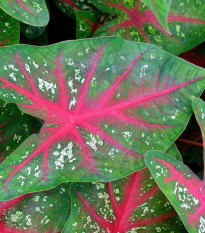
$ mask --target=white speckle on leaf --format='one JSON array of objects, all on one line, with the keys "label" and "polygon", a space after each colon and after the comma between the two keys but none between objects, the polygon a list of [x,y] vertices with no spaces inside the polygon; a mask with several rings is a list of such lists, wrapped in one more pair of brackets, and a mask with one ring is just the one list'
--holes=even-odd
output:
[{"label": "white speckle on leaf", "polygon": [[16,213],[15,214],[11,214],[11,221],[14,222],[19,222],[23,215],[24,214],[20,211],[16,211]]},{"label": "white speckle on leaf", "polygon": [[40,90],[44,91],[46,88],[47,92],[49,90],[51,90],[51,93],[54,94],[55,94],[55,91],[57,87],[56,84],[50,83],[40,78],[38,78],[38,82],[39,82],[38,86],[40,89]]},{"label": "white speckle on leaf", "polygon": [[68,147],[66,147],[59,153],[60,157],[55,161],[56,169],[59,170],[57,169],[62,169],[64,168],[64,164],[65,158],[66,156],[71,164],[75,159],[76,161],[76,158],[73,158],[72,147],[73,149],[73,143],[71,142],[69,142],[67,146]]}]

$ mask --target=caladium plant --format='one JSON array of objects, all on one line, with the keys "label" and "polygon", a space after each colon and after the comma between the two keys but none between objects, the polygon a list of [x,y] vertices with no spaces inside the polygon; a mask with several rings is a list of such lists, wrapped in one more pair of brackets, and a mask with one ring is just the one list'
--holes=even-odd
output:
[{"label": "caladium plant", "polygon": [[31,194],[26,194],[11,200],[4,202],[0,202],[0,232],[9,233],[26,233],[31,232],[58,233],[62,231],[67,220],[70,215],[70,199],[68,189],[70,184],[61,184],[55,188],[47,191],[42,192],[38,192]]},{"label": "caladium plant", "polygon": [[[0,173],[1,183],[0,196],[1,200],[10,199],[29,192],[44,190],[66,181],[107,181],[122,177],[145,167],[144,156],[149,149],[156,149],[164,151],[175,141],[186,125],[191,113],[191,99],[201,94],[205,85],[205,73],[203,69],[190,64],[151,45],[125,41],[120,38],[97,38],[99,39],[63,42],[47,47],[35,47],[23,45],[18,45],[2,48],[0,52],[10,54],[5,58],[1,58],[0,77],[0,97],[6,101],[16,103],[21,110],[43,120],[44,124],[39,134],[30,137],[10,156],[0,165]],[[21,186],[21,179],[25,180]]]},{"label": "caladium plant", "polygon": [[0,8],[8,14],[17,19],[18,20],[30,25],[37,26],[44,26],[48,24],[49,19],[49,15],[48,10],[46,6],[45,0],[26,1],[24,0],[0,0]]},{"label": "caladium plant", "polygon": [[[0,6],[5,12],[0,13],[0,45],[5,47],[0,49],[0,232],[5,233],[70,233],[83,232],[95,233],[174,232],[179,233],[186,232],[185,226],[189,232],[204,232],[205,227],[203,182],[197,177],[182,163],[182,159],[174,146],[170,147],[186,127],[192,111],[191,102],[195,97],[199,97],[205,86],[205,71],[151,45],[132,41],[125,41],[119,38],[100,38],[75,41],[65,41],[75,37],[75,21],[60,12],[57,8],[74,18],[76,12],[77,30],[77,38],[104,35],[116,35],[131,40],[153,43],[175,54],[180,54],[204,41],[205,30],[204,5],[202,0],[92,0],[98,10],[92,5],[90,0],[54,0],[57,6],[52,1],[38,0],[0,0]],[[162,152],[151,152],[164,163],[156,166],[165,166],[167,176],[158,187],[148,169],[144,160],[145,154],[150,150],[158,150]],[[198,65],[203,65],[202,48],[196,58],[194,50],[180,56]],[[189,166],[201,177],[202,169],[198,154],[194,153],[196,163]],[[19,43],[19,27],[18,19],[21,23],[21,43],[36,45],[47,45],[51,43],[57,43],[50,46],[40,47],[22,45],[6,46]],[[202,102],[195,100],[195,107],[204,108]],[[182,153],[185,163],[189,160],[187,151]],[[46,30],[41,34],[49,20],[48,11],[50,10],[51,20]],[[197,132],[191,131],[191,136],[201,134],[197,128]],[[178,197],[168,195],[173,189]],[[180,183],[176,187],[177,182],[175,177],[181,177]],[[205,114],[200,114],[200,126],[203,118]],[[163,154],[166,150],[173,158]],[[159,175],[151,168],[154,176]],[[47,11],[45,2],[50,6]],[[155,161],[151,154],[150,161]]]},{"label": "caladium plant", "polygon": [[[144,169],[124,178],[114,181],[106,183],[73,183],[70,190],[72,202],[72,213],[63,231],[65,233],[99,232],[104,233],[111,233],[144,232],[148,233],[159,232],[173,232],[173,224],[175,226],[174,231],[182,233],[186,231],[174,209],[167,199],[156,184],[148,169]],[[167,153],[171,154],[181,160],[181,158],[178,154],[174,145]]]},{"label": "caladium plant", "polygon": [[11,17],[3,11],[0,8],[0,46],[4,46],[8,45],[15,44],[19,43],[19,24],[17,20]]},{"label": "caladium plant", "polygon": [[[192,233],[199,232],[204,232],[205,222],[205,191],[204,180],[199,179],[188,167],[181,162],[176,160],[165,154],[161,152],[153,151],[149,151],[146,156],[146,160],[147,164],[155,179],[160,188],[165,194],[177,211],[188,231]],[[195,114],[197,120],[201,129],[203,140],[204,146],[205,134],[205,103],[199,99],[195,99],[193,103],[193,107]]]},{"label": "caladium plant", "polygon": [[205,29],[204,25],[205,21],[205,17],[204,13],[205,9],[205,5],[200,1],[190,0],[192,1],[182,0],[173,0],[167,17],[168,25],[170,33],[167,32],[161,25],[152,10],[145,5],[142,1],[110,0],[91,0],[92,3],[99,9],[110,14],[117,14],[117,18],[106,23],[95,32],[93,36],[95,37],[109,35],[120,36],[125,39],[150,43],[155,44],[167,51],[176,54],[180,54],[194,47],[204,41],[205,33]]}]

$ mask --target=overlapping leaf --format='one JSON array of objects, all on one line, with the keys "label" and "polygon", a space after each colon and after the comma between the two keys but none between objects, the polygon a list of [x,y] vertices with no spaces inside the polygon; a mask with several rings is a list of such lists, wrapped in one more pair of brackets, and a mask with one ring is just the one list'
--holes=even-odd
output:
[{"label": "overlapping leaf", "polygon": [[1,162],[8,156],[16,149],[17,149],[24,140],[29,136],[34,133],[38,132],[41,126],[41,124],[34,118],[30,116],[19,111],[19,110],[15,104],[7,104],[0,100],[0,162]]},{"label": "overlapping leaf", "polygon": [[[176,212],[156,184],[148,169],[146,167],[145,169],[137,172],[127,177],[108,183],[75,183],[71,185],[72,212],[67,224],[64,229],[63,233],[86,232],[117,233],[134,232],[142,232],[149,233],[158,232],[173,232],[173,226],[175,226],[174,230],[181,233],[186,231]],[[175,152],[176,148],[174,146],[171,150]]]},{"label": "overlapping leaf", "polygon": [[20,27],[21,31],[24,35],[30,39],[35,39],[41,35],[43,35],[41,34],[45,31],[46,27],[37,27],[29,25],[22,23],[20,23]]},{"label": "overlapping leaf", "polygon": [[92,3],[101,10],[111,14],[117,14],[117,18],[107,23],[98,29],[93,36],[100,36],[111,35],[120,36],[125,39],[150,43],[155,44],[165,50],[174,54],[180,54],[194,47],[204,41],[205,35],[205,26],[204,28],[205,20],[205,4],[201,1],[189,0],[173,0],[169,10],[168,19],[167,17],[170,34],[162,27],[152,10],[147,7],[144,3],[137,0],[136,1],[116,0],[92,0]]},{"label": "overlapping leaf", "polygon": [[[148,152],[146,156],[146,160],[147,164],[155,179],[157,183],[161,189],[165,194],[177,211],[187,229],[192,233],[203,232],[205,228],[205,191],[204,180],[200,180],[187,166],[180,162],[161,152],[154,151],[152,152]],[[196,117],[202,132],[203,141],[205,137],[205,104],[201,99],[197,99],[193,101],[193,106]]]},{"label": "overlapping leaf", "polygon": [[36,38],[32,39],[29,38],[25,36],[24,35],[22,32],[21,36],[21,41],[19,41],[23,44],[35,45],[40,46],[48,45],[48,34],[46,28],[43,33]]},{"label": "overlapping leaf", "polygon": [[106,21],[111,20],[111,17],[107,14],[105,14],[96,9],[89,11],[83,11],[75,9],[76,19],[76,38],[78,39],[91,37],[92,35],[100,26],[104,25]]},{"label": "overlapping leaf", "polygon": [[144,3],[148,5],[149,8],[151,8],[157,18],[163,27],[168,31],[168,21],[167,19],[169,10],[172,0],[143,0]]},{"label": "overlapping leaf", "polygon": [[17,20],[11,17],[3,11],[0,8],[0,46],[4,46],[8,45],[17,44],[19,41],[19,24]]},{"label": "overlapping leaf", "polygon": [[[62,184],[53,189],[47,191],[34,193],[30,194],[26,194],[9,201],[4,202],[0,202],[0,232],[8,233],[26,233],[31,232],[48,233],[61,232],[67,220],[70,215],[70,198],[68,190],[70,184]],[[25,181],[21,180],[22,184]]]},{"label": "overlapping leaf", "polygon": [[[125,176],[145,167],[144,156],[148,149],[158,149],[164,151],[175,141],[186,125],[191,113],[190,99],[200,95],[205,86],[204,70],[167,53],[152,45],[131,42],[116,38],[100,38],[85,40],[64,42],[46,47],[36,47],[21,45],[0,48],[0,52],[10,55],[5,58],[1,58],[0,77],[0,95],[5,101],[17,103],[22,110],[45,121],[39,135],[30,137],[1,165],[0,170],[1,183],[0,196],[2,200],[15,197],[28,192],[44,190],[66,181],[107,181]],[[20,186],[20,176],[24,177],[25,184]]]},{"label": "overlapping leaf", "polygon": [[37,26],[46,26],[49,20],[49,14],[44,0],[27,1],[23,0],[0,0],[0,8],[2,8],[5,12],[18,20],[30,25]]},{"label": "overlapping leaf", "polygon": [[75,18],[75,9],[78,10],[89,11],[94,9],[93,5],[91,4],[90,0],[54,0],[54,1],[60,10],[67,15],[73,18]]}]

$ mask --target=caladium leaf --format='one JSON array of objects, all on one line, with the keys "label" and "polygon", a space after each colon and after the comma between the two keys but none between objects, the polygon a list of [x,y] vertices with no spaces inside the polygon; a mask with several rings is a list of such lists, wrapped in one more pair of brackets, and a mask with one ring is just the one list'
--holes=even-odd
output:
[{"label": "caladium leaf", "polygon": [[40,46],[48,45],[48,34],[46,29],[41,35],[34,39],[31,39],[27,37],[22,34],[21,33],[21,38],[20,42],[23,44],[35,45]]},{"label": "caladium leaf", "polygon": [[25,24],[21,22],[20,25],[21,32],[25,35],[24,36],[28,37],[30,39],[35,39],[41,35],[43,35],[41,34],[45,31],[46,27],[36,27],[31,25]]},{"label": "caladium leaf", "polygon": [[200,232],[204,232],[205,214],[205,202],[204,181],[200,180],[186,165],[161,152],[155,151],[149,151],[146,156],[146,162],[159,187],[163,191],[174,207],[178,213],[183,222],[185,226],[191,233]]},{"label": "caladium leaf", "polygon": [[18,20],[30,25],[37,26],[44,26],[48,24],[49,18],[49,14],[44,0],[27,1],[23,0],[0,0],[0,8],[2,8],[5,12]]},{"label": "caladium leaf", "polygon": [[8,45],[17,44],[19,43],[19,24],[17,20],[11,17],[3,11],[0,8],[0,46],[4,46]]},{"label": "caladium leaf", "polygon": [[91,37],[94,32],[101,26],[104,25],[107,20],[110,20],[110,18],[108,14],[105,14],[96,9],[89,11],[84,11],[75,9],[76,19],[76,38],[78,39]]},{"label": "caladium leaf", "polygon": [[168,31],[168,22],[167,20],[169,9],[171,5],[172,0],[142,0],[154,13],[157,18],[163,27]]},{"label": "caladium leaf", "polygon": [[104,183],[73,183],[71,187],[72,213],[62,233],[100,232],[104,233],[117,232],[121,233],[132,232],[144,232],[148,233],[159,232],[173,232],[173,225],[174,225],[176,232],[186,232],[175,210],[161,191],[156,184],[148,169],[146,168],[129,176],[112,182]]},{"label": "caladium leaf", "polygon": [[[10,54],[5,58],[1,58],[0,77],[0,95],[5,101],[17,103],[21,110],[43,120],[44,124],[39,134],[30,137],[6,160],[0,166],[1,187],[0,192],[0,198],[4,200],[29,192],[49,189],[62,182],[71,181],[107,181],[125,176],[145,167],[144,158],[145,153],[152,148],[164,151],[173,143],[185,127],[191,114],[191,99],[200,95],[205,86],[205,74],[204,70],[163,51],[152,45],[131,42],[112,37],[75,41],[69,41],[56,44],[46,47],[36,47],[25,45],[19,45],[0,48],[0,53]],[[25,177],[24,185],[19,185],[19,176]]]},{"label": "caladium leaf", "polygon": [[19,110],[15,104],[10,104],[4,103],[1,99],[0,101],[0,162],[1,162],[9,155],[15,150],[16,150],[21,143],[29,136],[34,133],[38,132],[41,126],[41,124],[34,118],[28,115],[23,113]]},{"label": "caladium leaf", "polygon": [[54,1],[60,10],[67,15],[73,18],[75,18],[75,9],[79,10],[88,11],[93,10],[94,8],[90,1],[91,0],[54,0]]},{"label": "caladium leaf", "polygon": [[151,9],[148,8],[144,3],[139,1],[113,0],[91,0],[94,5],[101,10],[111,14],[117,14],[117,18],[106,23],[95,32],[93,36],[95,37],[109,35],[116,35],[126,39],[141,42],[145,42],[154,44],[173,54],[180,54],[196,46],[204,41],[205,33],[205,13],[204,15],[205,5],[201,1],[173,0],[169,12],[167,20],[169,28],[171,34],[168,33],[161,25]]},{"label": "caladium leaf", "polygon": [[[70,215],[70,205],[71,207],[69,192],[69,184],[61,184],[55,188],[47,191],[39,192],[30,194],[26,194],[11,200],[4,202],[0,202],[0,228],[1,232],[10,233],[26,233],[31,232],[48,233],[61,232],[67,220]],[[21,182],[25,182],[22,179]]]}]

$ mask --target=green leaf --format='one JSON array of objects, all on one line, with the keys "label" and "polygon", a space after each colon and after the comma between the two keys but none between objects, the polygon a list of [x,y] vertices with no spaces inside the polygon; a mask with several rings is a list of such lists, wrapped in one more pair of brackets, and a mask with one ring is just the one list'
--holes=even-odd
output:
[{"label": "green leaf", "polygon": [[23,0],[0,0],[0,9],[1,7],[5,12],[18,20],[30,25],[37,26],[44,26],[48,24],[49,18],[49,14],[44,0],[27,1]]},{"label": "green leaf", "polygon": [[8,45],[17,44],[19,43],[19,25],[18,21],[8,15],[3,11],[0,8],[0,46],[4,46]]},{"label": "green leaf", "polygon": [[174,232],[187,232],[183,225],[176,212],[172,206],[156,184],[148,169],[146,168],[127,177],[112,182],[104,183],[73,183],[71,187],[72,213],[62,233],[66,233],[101,232],[105,233],[114,232],[124,233],[133,232],[142,232],[146,233],[163,232],[169,233],[173,232],[173,225],[174,227]]},{"label": "green leaf", "polygon": [[26,138],[32,134],[38,132],[41,126],[41,124],[34,118],[28,115],[23,113],[19,110],[15,104],[7,104],[0,100],[0,140],[1,138],[0,145],[0,162],[1,162],[10,155],[13,151],[17,149]]},{"label": "green leaf", "polygon": [[[191,99],[200,95],[205,86],[205,74],[204,70],[163,51],[152,45],[125,41],[120,38],[110,37],[64,42],[45,47],[37,47],[25,45],[19,45],[0,48],[0,53],[9,55],[1,59],[0,76],[0,97],[6,101],[16,103],[21,110],[43,120],[44,124],[39,134],[28,138],[11,156],[1,164],[0,169],[1,184],[0,195],[1,200],[9,199],[25,193],[49,189],[60,183],[70,181],[110,181],[130,174],[145,167],[144,156],[149,149],[156,149],[164,151],[172,144],[185,128],[191,114]],[[19,185],[19,175],[26,179],[24,185]]]},{"label": "green leaf", "polygon": [[31,39],[27,37],[22,34],[21,35],[21,41],[20,39],[21,44],[25,44],[34,45],[41,46],[48,45],[48,34],[46,29],[41,35],[34,39]]},{"label": "green leaf", "polygon": [[97,29],[100,25],[100,21],[101,17],[100,11],[96,10],[87,11],[83,11],[75,9],[76,19],[76,39],[86,38],[91,37],[91,36]]},{"label": "green leaf", "polygon": [[21,22],[20,25],[21,32],[25,35],[24,36],[28,37],[30,39],[35,39],[41,35],[42,35],[46,28],[47,27],[36,27],[31,25],[25,24]]},{"label": "green leaf", "polygon": [[[1,232],[17,232],[21,233],[36,232],[50,233],[57,232],[61,232],[67,220],[70,215],[70,206],[71,206],[69,193],[68,189],[70,184],[62,184],[51,190],[46,191],[23,195],[14,199],[4,202],[0,202],[0,226]],[[22,183],[25,181],[21,178],[20,178]]]},{"label": "green leaf", "polygon": [[142,0],[154,13],[157,18],[163,27],[168,31],[169,31],[168,24],[168,15],[169,9],[173,0]]},{"label": "green leaf", "polygon": [[90,0],[54,0],[54,1],[59,9],[68,16],[74,18],[75,20],[75,10],[90,11],[94,9],[93,5],[91,4]]},{"label": "green leaf", "polygon": [[147,7],[144,3],[137,0],[133,0],[129,1],[125,0],[92,0],[91,2],[100,10],[113,15],[117,14],[117,18],[106,23],[95,32],[93,36],[96,37],[109,35],[122,37],[122,38],[134,41],[152,43],[167,51],[177,55],[189,50],[204,41],[205,35],[205,26],[204,28],[205,20],[205,5],[200,1],[190,0],[192,1],[182,0],[173,0],[167,17],[170,34],[162,27],[152,10]]},{"label": "green leaf", "polygon": [[89,11],[84,11],[75,9],[76,19],[76,38],[79,39],[83,38],[87,38],[91,37],[94,32],[100,27],[105,24],[105,22],[109,21],[113,19],[113,16],[109,15],[106,13],[104,13],[96,9]]}]

